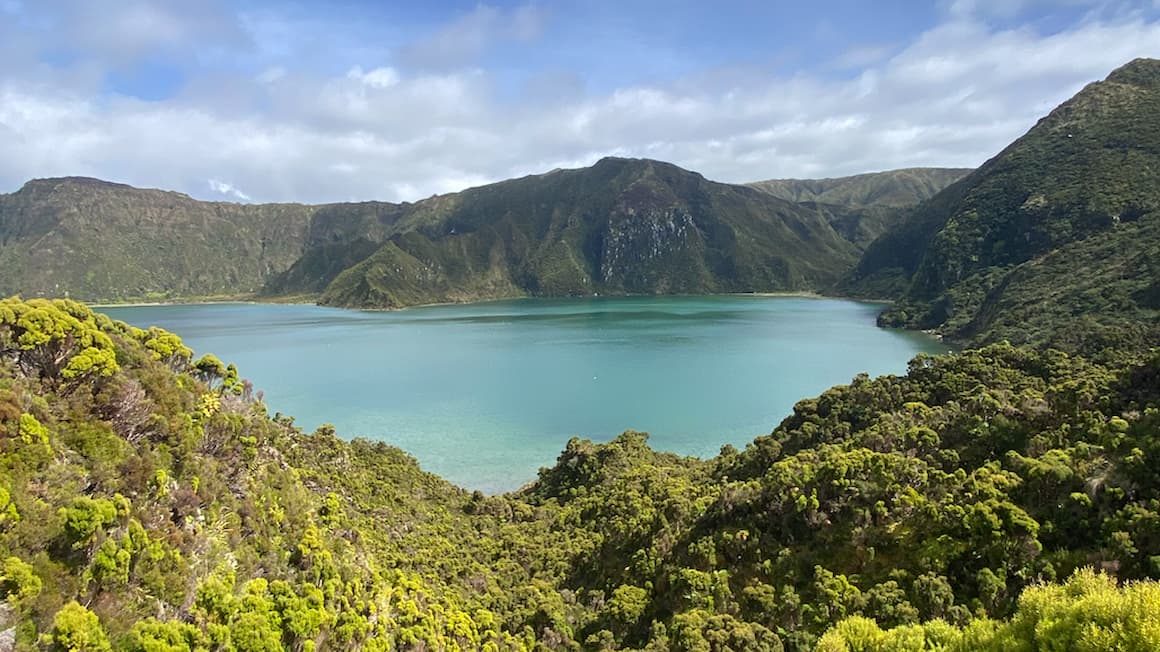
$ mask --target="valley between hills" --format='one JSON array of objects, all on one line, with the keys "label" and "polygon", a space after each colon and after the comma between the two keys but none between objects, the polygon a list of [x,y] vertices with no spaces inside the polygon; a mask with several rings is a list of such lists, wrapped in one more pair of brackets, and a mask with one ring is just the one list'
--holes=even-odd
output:
[{"label": "valley between hills", "polygon": [[[820,650],[1153,650],[1160,646],[1160,116],[1160,60],[1138,59],[1093,82],[976,170],[917,169],[821,181],[778,180],[730,186],[659,161],[609,158],[583,169],[554,171],[407,204],[259,205],[201,202],[180,194],[78,178],[41,179],[0,198],[0,294],[0,336],[0,642],[16,650]],[[958,354],[914,357],[905,375],[857,378],[802,401],[771,433],[705,460],[650,449],[646,434],[629,431],[604,444],[574,438],[532,484],[502,496],[468,492],[421,469],[407,453],[379,442],[344,439],[327,425],[304,433],[285,415],[271,416],[242,371],[208,353],[196,358],[177,334],[117,322],[75,301],[178,300],[208,296],[303,297],[347,308],[385,308],[519,296],[800,292],[889,299],[880,325],[928,330],[966,348]]]}]

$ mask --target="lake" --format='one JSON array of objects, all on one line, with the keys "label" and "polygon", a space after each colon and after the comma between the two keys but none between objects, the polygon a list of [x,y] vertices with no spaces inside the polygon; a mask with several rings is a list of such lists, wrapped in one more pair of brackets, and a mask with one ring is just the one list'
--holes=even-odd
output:
[{"label": "lake", "polygon": [[881,304],[797,297],[713,296],[689,297],[530,299],[416,308],[392,312],[362,312],[306,305],[214,304],[99,308],[111,316],[140,327],[156,325],[176,333],[198,354],[212,352],[263,391],[269,411],[291,414],[305,431],[331,422],[346,439],[361,436],[388,442],[413,454],[424,468],[467,488],[491,493],[512,490],[534,479],[538,468],[551,465],[570,437],[577,435],[603,442],[628,429],[648,431],[653,448],[702,457],[715,455],[724,443],[742,447],[756,436],[769,433],[792,409],[793,404],[862,373],[904,373],[909,359],[918,352],[945,352],[948,347],[925,335],[880,329],[874,323]]}]

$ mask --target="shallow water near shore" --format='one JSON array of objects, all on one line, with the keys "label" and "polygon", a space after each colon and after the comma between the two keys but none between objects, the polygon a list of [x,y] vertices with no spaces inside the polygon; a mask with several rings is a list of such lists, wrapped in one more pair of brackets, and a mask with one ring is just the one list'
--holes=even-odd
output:
[{"label": "shallow water near shore", "polygon": [[512,490],[534,479],[538,468],[551,465],[572,435],[605,441],[628,429],[648,431],[652,447],[685,455],[712,456],[726,443],[742,447],[756,436],[769,433],[796,403],[859,374],[905,373],[908,360],[919,352],[943,353],[947,346],[922,334],[877,329],[874,322],[882,304],[799,297],[713,296],[625,298],[530,299],[416,308],[394,312],[360,312],[307,305],[222,304],[104,307],[100,311],[140,327],[156,325],[179,334],[199,354],[210,352],[233,364],[260,390],[271,413],[291,414],[305,431],[331,422],[346,439],[359,436],[386,441],[413,454],[425,468],[467,488],[491,493]]}]

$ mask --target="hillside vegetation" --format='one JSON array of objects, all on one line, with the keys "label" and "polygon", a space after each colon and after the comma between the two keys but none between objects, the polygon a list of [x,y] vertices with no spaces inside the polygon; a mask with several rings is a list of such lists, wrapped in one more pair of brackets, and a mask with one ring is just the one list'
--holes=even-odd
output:
[{"label": "hillside vegetation", "polygon": [[[801,402],[774,433],[705,461],[654,452],[641,433],[628,432],[605,445],[573,439],[554,465],[521,492],[500,496],[471,495],[421,470],[405,453],[380,443],[340,440],[329,427],[302,434],[288,417],[268,414],[260,397],[230,364],[193,354],[172,333],[128,327],[66,300],[0,301],[0,561],[0,628],[20,650],[533,649],[772,650],[842,649],[843,642],[908,635],[1026,637],[1030,586],[1094,565],[1124,580],[1160,577],[1160,438],[1160,356],[1113,367],[1001,345],[953,356],[915,358],[906,377],[864,378]],[[1155,588],[1124,593],[1088,574],[1061,589],[1071,596],[1095,591],[1126,606],[1091,622],[1152,646],[1160,642],[1138,600],[1155,600]],[[1077,624],[1058,637],[1103,638]],[[1085,606],[1075,622],[1098,617]]]},{"label": "hillside vegetation", "polygon": [[777,197],[798,203],[823,215],[835,230],[862,250],[898,223],[917,205],[968,174],[970,169],[948,168],[909,168],[837,178],[817,179],[776,179],[746,184]]},{"label": "hillside vegetation", "polygon": [[799,203],[815,203],[858,208],[873,206],[900,208],[911,207],[930,198],[945,188],[969,174],[972,170],[964,168],[907,168],[895,170],[862,174],[847,177],[816,179],[773,179],[746,184],[777,197]]},{"label": "hillside vegetation", "polygon": [[858,248],[836,232],[821,214],[745,187],[715,183],[671,165],[649,160],[605,159],[588,169],[564,170],[499,183],[427,201],[399,225],[398,232],[372,256],[340,274],[322,295],[322,304],[358,307],[398,307],[416,304],[528,295],[560,296],[602,294],[690,294],[730,292],[820,290],[831,285],[856,262]]},{"label": "hillside vegetation", "polygon": [[1143,348],[1160,343],[1160,279],[1160,121],[1160,61],[1140,59],[1113,72],[1105,81],[1093,83],[1045,117],[1029,132],[970,175],[933,197],[870,246],[844,288],[855,293],[902,298],[882,319],[883,324],[935,330],[955,340],[973,345],[1003,340],[1092,352],[1112,342]]},{"label": "hillside vegetation", "polygon": [[0,198],[0,292],[109,301],[206,298],[310,298],[337,305],[385,308],[428,303],[532,295],[651,294],[786,290],[824,291],[851,268],[866,245],[901,217],[899,202],[918,197],[951,177],[940,170],[874,174],[853,184],[825,180],[857,195],[856,200],[796,204],[744,187],[706,181],[699,175],[656,161],[606,159],[589,168],[559,171],[503,182],[409,204],[374,202],[320,205],[201,202],[179,193],[142,189],[85,178],[41,179]]},{"label": "hillside vegetation", "polygon": [[[254,294],[300,259],[307,249],[338,244],[357,252],[361,242],[384,239],[383,227],[397,219],[399,206],[375,202],[313,206],[294,204],[249,205],[220,202],[200,202],[180,193],[143,189],[86,178],[32,180],[17,192],[0,196],[0,294],[22,293],[27,296],[69,296],[102,301],[161,300],[215,296],[238,297]],[[319,278],[330,272],[325,264],[314,264]]]}]

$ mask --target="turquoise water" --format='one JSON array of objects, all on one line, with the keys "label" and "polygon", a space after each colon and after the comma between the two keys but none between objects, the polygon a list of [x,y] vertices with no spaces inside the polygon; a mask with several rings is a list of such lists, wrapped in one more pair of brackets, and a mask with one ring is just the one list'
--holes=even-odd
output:
[{"label": "turquoise water", "polygon": [[741,447],[757,435],[769,433],[797,402],[865,371],[873,375],[905,372],[907,362],[916,352],[945,352],[945,346],[925,336],[876,328],[878,305],[840,300],[788,297],[724,296],[708,297],[533,299],[418,308],[395,312],[359,312],[305,305],[224,304],[101,308],[111,316],[141,327],[156,325],[177,333],[199,354],[210,352],[231,363],[263,393],[269,410],[291,414],[305,431],[331,422],[345,438],[360,436],[387,441],[412,453],[424,467],[464,487],[491,492],[510,491],[535,478],[538,467],[551,465],[571,435],[604,441],[629,428],[650,432],[652,447],[689,455],[712,456],[726,443]]}]

